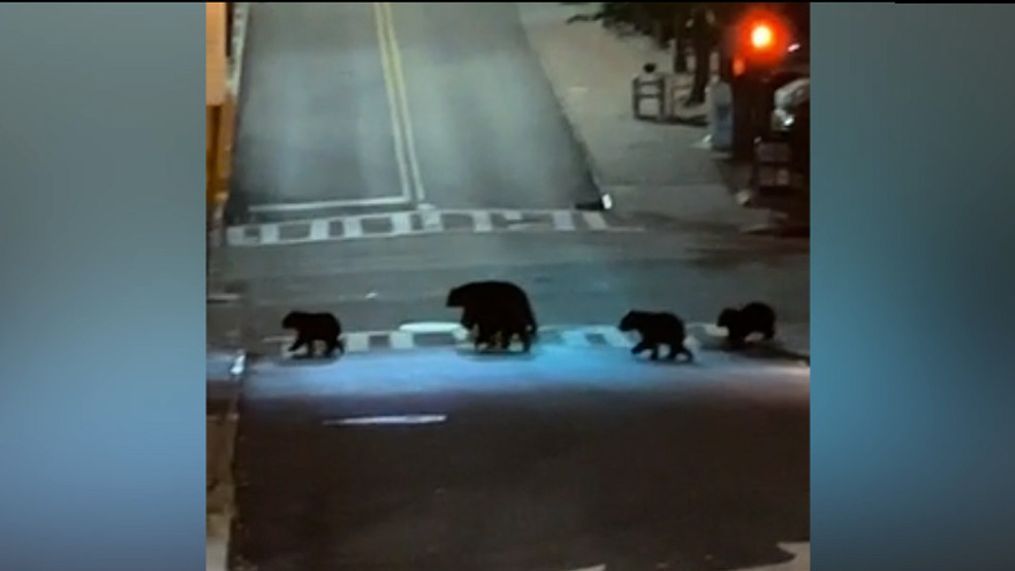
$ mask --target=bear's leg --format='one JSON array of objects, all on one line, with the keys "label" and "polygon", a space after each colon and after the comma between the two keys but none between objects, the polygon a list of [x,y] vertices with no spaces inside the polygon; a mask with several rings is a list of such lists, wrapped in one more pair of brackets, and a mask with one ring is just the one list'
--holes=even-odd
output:
[{"label": "bear's leg", "polygon": [[301,333],[299,333],[293,343],[288,349],[288,352],[293,352],[302,347],[307,343],[306,337]]},{"label": "bear's leg", "polygon": [[633,355],[638,355],[651,347],[646,341],[643,340],[637,344],[630,350]]},{"label": "bear's leg", "polygon": [[659,359],[659,350],[660,348],[659,343],[651,343],[651,352],[650,359],[654,361]]},{"label": "bear's leg", "polygon": [[330,339],[327,343],[325,355],[329,358],[333,356],[335,351],[339,346],[339,341],[337,337],[333,339]]}]

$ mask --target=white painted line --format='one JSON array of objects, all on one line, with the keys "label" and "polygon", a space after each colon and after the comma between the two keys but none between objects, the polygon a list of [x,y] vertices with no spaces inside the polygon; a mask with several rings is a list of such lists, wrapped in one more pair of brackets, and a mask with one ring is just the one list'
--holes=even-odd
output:
[{"label": "white painted line", "polygon": [[396,331],[390,333],[389,337],[391,349],[401,350],[412,349],[414,346],[413,334],[402,331]]},{"label": "white painted line", "polygon": [[589,347],[591,344],[586,336],[587,331],[579,329],[580,330],[563,331],[561,334],[562,339],[566,345],[574,347]]},{"label": "white painted line", "polygon": [[553,225],[555,229],[563,231],[575,231],[575,223],[573,213],[569,211],[555,211],[553,214]]},{"label": "white painted line", "polygon": [[331,419],[323,421],[324,426],[347,425],[411,425],[441,423],[446,421],[447,416],[442,414],[418,414],[414,415],[392,415],[365,417],[354,417],[339,419]]},{"label": "white painted line", "polygon": [[393,230],[393,235],[404,235],[412,233],[412,228],[410,214],[406,212],[401,212],[399,213],[395,213],[391,215],[391,222]]},{"label": "white painted line", "polygon": [[424,231],[438,232],[443,230],[443,226],[441,216],[441,212],[436,210],[432,211],[425,211],[421,212],[422,222]]},{"label": "white painted line", "polygon": [[347,217],[342,220],[343,234],[342,238],[358,238],[363,236],[362,219],[359,217]]},{"label": "white painted line", "polygon": [[239,301],[241,298],[240,294],[225,292],[215,292],[207,295],[206,302],[217,303],[227,303]]},{"label": "white painted line", "polygon": [[370,335],[367,333],[349,333],[344,336],[345,347],[347,352],[364,352],[369,350],[369,341]]},{"label": "white painted line", "polygon": [[582,212],[582,216],[586,224],[593,230],[601,231],[607,229],[608,225],[605,219],[601,214],[594,212]]},{"label": "white painted line", "polygon": [[491,215],[488,211],[475,211],[471,213],[474,226],[474,231],[484,233],[493,231],[493,227]]},{"label": "white painted line", "polygon": [[310,232],[309,239],[313,241],[321,241],[329,239],[329,232],[330,220],[326,219],[316,219],[311,221],[310,226]]},{"label": "white painted line", "polygon": [[399,327],[399,331],[416,334],[423,333],[452,333],[463,328],[459,322],[413,322],[403,324]]},{"label": "white painted line", "polygon": [[246,242],[245,235],[245,227],[229,227],[226,231],[227,245],[241,245]]},{"label": "white painted line", "polygon": [[631,348],[634,344],[629,337],[622,332],[615,328],[605,328],[596,332],[602,335],[608,344],[615,347],[626,348]]},{"label": "white painted line", "polygon": [[570,570],[568,571],[606,571],[607,568],[605,564],[595,565],[595,566],[579,568]]},{"label": "white painted line", "polygon": [[260,226],[260,244],[275,244],[279,242],[279,228],[278,224],[265,224]]},{"label": "white painted line", "polygon": [[379,44],[383,75],[387,98],[397,165],[402,192],[400,197],[407,199],[412,197],[409,178],[402,132],[402,123],[398,115],[399,111],[395,81],[391,59],[391,49],[387,35],[388,26],[387,21],[387,14],[384,7],[384,3],[374,2],[373,6]]},{"label": "white painted line", "polygon": [[398,96],[405,133],[405,145],[408,152],[408,160],[415,192],[415,198],[417,202],[425,202],[426,196],[420,173],[420,169],[416,153],[411,116],[407,101],[406,85],[401,61],[400,50],[395,30],[391,2],[382,3],[386,16],[386,22],[388,30],[388,38],[390,42],[390,55],[393,65],[393,75],[395,92]]},{"label": "white painted line", "polygon": [[262,204],[251,206],[249,210],[256,213],[279,212],[292,212],[335,208],[408,205],[412,202],[410,198],[399,196],[352,199],[344,199],[291,203],[284,203]]},{"label": "white painted line", "polygon": [[518,222],[522,220],[522,212],[515,210],[507,210],[500,212],[506,221],[511,222]]}]

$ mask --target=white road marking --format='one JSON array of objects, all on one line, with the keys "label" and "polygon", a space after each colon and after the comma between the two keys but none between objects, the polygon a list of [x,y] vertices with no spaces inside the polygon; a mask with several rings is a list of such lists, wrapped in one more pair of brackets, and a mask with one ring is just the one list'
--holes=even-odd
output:
[{"label": "white road marking", "polygon": [[345,348],[347,352],[365,352],[369,350],[369,341],[370,335],[363,333],[349,333],[344,336]]},{"label": "white road marking", "polygon": [[605,219],[601,214],[594,212],[583,212],[582,215],[583,219],[590,229],[595,230],[604,230],[608,229],[608,225]]},{"label": "white road marking", "polygon": [[398,213],[391,214],[392,234],[395,235],[407,235],[412,233],[411,218],[409,213],[405,212]]},{"label": "white road marking", "polygon": [[245,233],[245,227],[228,227],[226,230],[226,241],[228,245],[239,245],[246,242]]},{"label": "white road marking", "polygon": [[440,212],[435,210],[429,210],[421,212],[423,229],[426,231],[438,232],[443,230],[443,225]]},{"label": "white road marking", "polygon": [[441,414],[417,414],[415,415],[391,415],[364,417],[354,417],[339,419],[330,419],[322,422],[325,426],[346,425],[409,425],[428,424],[445,422],[448,416]]},{"label": "white road marking", "polygon": [[601,564],[593,566],[580,568],[569,570],[570,571],[606,571],[607,568],[605,564]]},{"label": "white road marking", "polygon": [[329,228],[330,222],[325,219],[316,219],[311,221],[310,228],[309,239],[312,241],[323,241],[328,239],[329,235]]},{"label": "white road marking", "polygon": [[405,79],[401,61],[400,50],[394,26],[392,7],[390,2],[382,3],[386,17],[385,21],[387,28],[390,45],[389,52],[393,65],[393,75],[395,92],[398,97],[405,134],[405,143],[408,153],[409,166],[415,191],[415,198],[417,202],[425,202],[426,195],[420,173],[420,169],[416,153],[411,115],[408,105]]},{"label": "white road marking", "polygon": [[566,345],[576,347],[589,347],[591,344],[587,337],[587,330],[581,329],[576,330],[564,331],[560,334]]},{"label": "white road marking", "polygon": [[608,344],[615,347],[628,348],[632,347],[634,344],[626,334],[613,327],[603,327],[598,329],[594,332],[602,335]]},{"label": "white road marking", "polygon": [[389,333],[389,340],[391,348],[398,350],[412,349],[415,345],[413,335],[403,331],[397,331]]},{"label": "white road marking", "polygon": [[408,199],[412,196],[410,182],[402,132],[402,123],[399,117],[399,104],[395,78],[391,61],[391,47],[387,35],[388,29],[387,14],[383,3],[373,3],[373,8],[377,30],[383,75],[388,101],[389,114],[393,133],[396,159],[402,191],[401,198]]},{"label": "white road marking", "polygon": [[315,201],[292,203],[275,203],[254,205],[249,208],[250,212],[259,213],[282,212],[292,212],[338,208],[407,205],[412,203],[411,198],[399,196],[350,199],[341,199],[321,201]]},{"label": "white road marking", "polygon": [[260,244],[274,244],[279,242],[279,226],[276,224],[265,224],[260,227]]},{"label": "white road marking", "polygon": [[413,322],[404,324],[399,327],[399,331],[415,334],[438,333],[452,333],[463,328],[459,322]]},{"label": "white road marking", "polygon": [[486,211],[475,211],[471,213],[474,226],[474,231],[484,233],[493,231],[492,219],[490,213]]},{"label": "white road marking", "polygon": [[363,236],[362,219],[359,217],[350,217],[343,219],[342,224],[345,238],[358,238]]},{"label": "white road marking", "polygon": [[[443,215],[463,215],[471,218],[474,224],[468,231],[479,233],[516,233],[527,230],[540,233],[550,231],[574,232],[578,230],[575,224],[575,213],[569,210],[496,211],[487,210],[439,210],[425,209],[373,214],[368,217],[375,219],[387,219],[392,230],[366,235],[362,230],[363,215],[353,215],[312,219],[299,221],[310,226],[309,234],[305,237],[282,240],[277,239],[278,227],[277,223],[233,226],[226,229],[226,241],[229,246],[245,246],[250,247],[280,245],[284,246],[318,242],[366,238],[371,239],[433,234],[444,232]],[[610,227],[604,219],[595,213],[583,213],[588,225],[586,232],[645,232],[643,227]],[[534,217],[553,217],[554,223],[552,227],[536,224],[521,226],[516,225],[495,227],[492,216],[495,212],[500,214],[510,221],[519,222],[527,215]],[[345,231],[340,235],[332,236],[328,233],[331,223],[340,222]],[[412,227],[412,217],[421,216],[422,228],[418,229]],[[246,232],[257,229],[263,238],[248,237]]]},{"label": "white road marking", "polygon": [[569,211],[556,211],[552,213],[553,219],[553,225],[555,229],[563,231],[575,231],[575,225],[573,213]]}]

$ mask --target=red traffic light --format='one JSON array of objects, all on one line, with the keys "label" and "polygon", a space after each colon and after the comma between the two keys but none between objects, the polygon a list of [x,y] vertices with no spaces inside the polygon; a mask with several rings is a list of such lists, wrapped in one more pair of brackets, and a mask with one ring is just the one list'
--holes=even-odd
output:
[{"label": "red traffic light", "polygon": [[752,47],[758,50],[766,50],[772,47],[775,42],[775,33],[771,25],[765,22],[760,22],[753,25],[750,31],[750,42]]}]

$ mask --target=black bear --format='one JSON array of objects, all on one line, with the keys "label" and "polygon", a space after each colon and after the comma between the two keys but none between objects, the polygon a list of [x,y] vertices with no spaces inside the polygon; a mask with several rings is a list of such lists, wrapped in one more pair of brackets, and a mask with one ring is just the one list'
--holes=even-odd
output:
[{"label": "black bear", "polygon": [[742,347],[747,336],[755,332],[763,334],[766,340],[772,339],[775,335],[775,324],[776,318],[775,311],[769,306],[761,302],[751,302],[740,309],[730,308],[723,309],[717,320],[716,325],[727,329],[728,333],[727,339],[730,345],[737,347]]},{"label": "black bear", "polygon": [[286,315],[282,322],[282,328],[296,331],[296,339],[288,351],[292,352],[304,346],[308,349],[305,357],[312,358],[315,352],[315,341],[323,341],[326,345],[326,356],[331,357],[337,349],[344,354],[345,350],[344,342],[340,339],[342,328],[338,319],[332,313],[313,313],[294,311]]},{"label": "black bear", "polygon": [[506,349],[515,335],[519,336],[527,352],[530,345],[530,340],[537,335],[538,325],[527,296],[522,288],[510,282],[498,281],[478,281],[468,283],[454,288],[450,291],[446,303],[447,307],[459,307],[463,309],[461,324],[468,330],[478,329],[475,341],[477,350],[481,344],[492,345],[495,337],[500,336],[500,346]]},{"label": "black bear", "polygon": [[684,322],[673,313],[665,312],[652,312],[633,310],[626,314],[620,323],[618,328],[623,332],[636,331],[641,335],[641,341],[631,350],[632,354],[637,355],[647,350],[651,349],[651,360],[657,360],[659,356],[659,347],[666,344],[669,348],[668,360],[675,360],[678,354],[685,355],[687,361],[693,361],[693,354],[684,346],[685,336],[685,329]]}]

